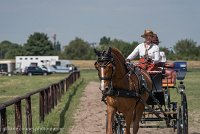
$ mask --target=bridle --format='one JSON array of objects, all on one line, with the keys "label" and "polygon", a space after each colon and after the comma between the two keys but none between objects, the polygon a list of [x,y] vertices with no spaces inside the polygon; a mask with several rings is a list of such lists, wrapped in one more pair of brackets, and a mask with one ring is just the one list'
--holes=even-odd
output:
[{"label": "bridle", "polygon": [[[102,57],[98,57],[98,59],[95,63],[96,66],[97,64],[99,68],[97,68],[98,72],[102,72],[100,73],[98,73],[99,78],[102,82],[102,80],[106,80],[109,81],[110,84],[109,85],[108,89],[109,89],[113,88],[112,83],[112,79],[114,74],[115,68],[115,66],[114,61],[112,56],[100,56]],[[106,67],[110,64],[112,64],[111,72],[109,76],[105,76],[101,74],[105,72],[103,72],[105,68],[108,68]]]},{"label": "bridle", "polygon": [[[114,69],[114,65],[112,68],[112,71],[111,76],[110,76],[105,77],[107,76],[102,77],[99,73],[99,79],[102,80],[107,80],[111,81],[113,76]],[[109,61],[105,64],[101,64],[100,65],[98,61],[97,64],[99,64],[99,68],[100,66],[100,69],[108,67],[106,66],[112,62],[110,61]]]}]

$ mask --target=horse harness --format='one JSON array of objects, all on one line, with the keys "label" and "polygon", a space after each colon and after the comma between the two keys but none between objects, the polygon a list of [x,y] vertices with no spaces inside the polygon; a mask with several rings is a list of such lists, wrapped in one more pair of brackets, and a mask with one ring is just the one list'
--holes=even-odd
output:
[{"label": "horse harness", "polygon": [[[141,69],[139,67],[135,66],[131,63],[127,63],[126,65],[125,63],[126,69],[127,67],[128,73],[126,75],[128,76],[129,84],[129,89],[124,89],[116,88],[112,86],[112,82],[110,87],[106,92],[102,93],[102,100],[105,104],[106,102],[106,96],[112,96],[121,97],[132,98],[136,98],[141,101],[141,94],[143,94],[147,89],[147,85],[143,75],[142,76]],[[138,91],[129,90],[133,87],[131,87],[132,84],[133,86],[131,78],[133,74],[134,75],[137,77],[138,81]],[[106,66],[110,63],[114,64],[113,63],[113,60],[109,60],[104,58],[99,59],[102,61],[102,60],[106,61],[105,60],[109,61],[104,65],[101,65],[101,67],[105,67]],[[107,80],[111,81],[113,75],[109,76],[111,77],[103,77],[99,76],[99,79],[102,80]],[[114,68],[112,68],[112,75],[114,71]]]},{"label": "horse harness", "polygon": [[[102,101],[106,104],[107,104],[106,100],[106,96],[114,96],[118,97],[133,98],[138,99],[135,106],[140,102],[143,104],[159,118],[161,118],[159,114],[155,111],[142,99],[141,95],[145,92],[147,92],[154,101],[158,106],[161,111],[165,117],[167,117],[166,113],[163,111],[160,105],[158,100],[153,96],[152,92],[148,91],[147,85],[146,79],[145,81],[143,74],[142,76],[141,69],[139,67],[132,65],[134,64],[129,63],[125,65],[127,68],[128,72],[127,74],[129,78],[129,83],[131,83],[130,77],[134,74],[135,74],[138,79],[139,92],[133,91],[134,90],[124,89],[116,88],[111,86],[107,92],[103,93],[102,97]],[[110,77],[104,77],[106,78],[100,77],[101,80],[110,80],[111,82],[112,76]],[[168,120],[166,120],[167,125],[169,125]],[[113,71],[115,69],[112,69],[112,73]]]}]

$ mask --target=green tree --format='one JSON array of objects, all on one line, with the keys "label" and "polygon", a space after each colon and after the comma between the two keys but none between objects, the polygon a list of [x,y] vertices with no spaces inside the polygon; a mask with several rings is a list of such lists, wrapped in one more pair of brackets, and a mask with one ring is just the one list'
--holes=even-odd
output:
[{"label": "green tree", "polygon": [[98,44],[103,45],[108,45],[111,41],[110,37],[103,36],[100,40],[100,43]]},{"label": "green tree", "polygon": [[2,41],[0,44],[0,59],[14,59],[16,55],[22,55],[23,53],[23,48],[22,46],[15,43],[13,43],[9,41],[5,40],[7,41]]},{"label": "green tree", "polygon": [[178,41],[174,47],[175,52],[177,60],[178,59],[189,60],[193,60],[198,59],[199,55],[200,56],[198,48],[197,43],[190,39],[186,39]]},{"label": "green tree", "polygon": [[111,44],[112,47],[115,47],[119,49],[124,56],[126,58],[134,49],[138,44],[137,42],[133,42],[133,43],[126,42],[122,40],[121,40],[116,39],[112,40],[110,44]]},{"label": "green tree", "polygon": [[15,47],[17,48],[11,49],[5,54],[5,59],[15,59],[15,56],[20,56],[24,55],[25,52],[24,51],[23,46],[19,46],[21,45],[17,46]]},{"label": "green tree", "polygon": [[46,34],[42,33],[35,32],[32,36],[31,34],[28,39],[26,44],[24,44],[25,54],[25,55],[30,56],[34,56],[34,55],[38,56],[53,55],[54,53],[53,45],[52,42],[51,42]]},{"label": "green tree", "polygon": [[110,43],[106,45],[104,44],[105,45],[100,45],[98,48],[98,49],[103,50],[109,49],[107,48],[109,47],[114,47],[120,50],[124,57],[125,58],[131,53],[138,44],[138,42],[131,42],[133,43],[126,42],[122,40],[117,39],[113,39],[115,40],[110,41]]},{"label": "green tree", "polygon": [[88,42],[86,42],[80,38],[76,37],[78,38],[76,38],[69,43],[69,45],[65,46],[65,48],[64,52],[66,56],[67,60],[68,59],[78,60],[76,59],[84,60],[94,58],[94,54],[92,53],[92,49],[94,48],[91,48]]}]

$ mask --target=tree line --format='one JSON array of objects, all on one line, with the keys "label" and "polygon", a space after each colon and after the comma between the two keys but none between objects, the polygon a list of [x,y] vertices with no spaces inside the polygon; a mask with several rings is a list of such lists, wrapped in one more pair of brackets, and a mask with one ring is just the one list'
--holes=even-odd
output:
[{"label": "tree line", "polygon": [[[119,49],[126,58],[140,42],[135,41],[131,42],[132,43],[117,39],[112,39],[109,37],[103,36],[100,40],[98,45],[93,44],[95,43],[90,43],[82,39],[77,37],[69,42],[69,44],[65,45],[63,51],[61,48],[61,44],[58,42],[51,42],[47,34],[43,33],[36,32],[34,33],[28,37],[27,41],[25,44],[21,44],[13,43],[9,41],[5,40],[0,43],[0,59],[15,59],[15,56],[40,56],[57,55],[61,58],[59,59],[80,60],[92,60],[96,59],[96,57],[94,53],[94,48],[101,50],[105,50],[109,47],[115,47]],[[184,39],[177,41],[177,43],[170,49],[166,47],[161,47],[160,45],[160,51],[164,51],[168,60],[200,60],[200,45],[197,45],[197,42],[196,42],[191,39]]]}]

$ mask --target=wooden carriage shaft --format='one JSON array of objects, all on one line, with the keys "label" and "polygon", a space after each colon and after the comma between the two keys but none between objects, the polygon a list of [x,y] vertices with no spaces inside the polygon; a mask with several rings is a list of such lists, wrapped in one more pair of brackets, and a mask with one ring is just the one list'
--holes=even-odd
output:
[{"label": "wooden carriage shaft", "polygon": [[[167,119],[167,114],[165,113],[160,105],[158,100],[153,96],[151,92],[150,92],[146,89],[145,89],[152,98],[156,103],[160,110]],[[145,107],[147,105],[148,109],[149,107],[149,105],[146,104]],[[152,108],[151,107],[151,109],[152,109]],[[154,111],[154,110],[153,109],[153,111]]]}]

